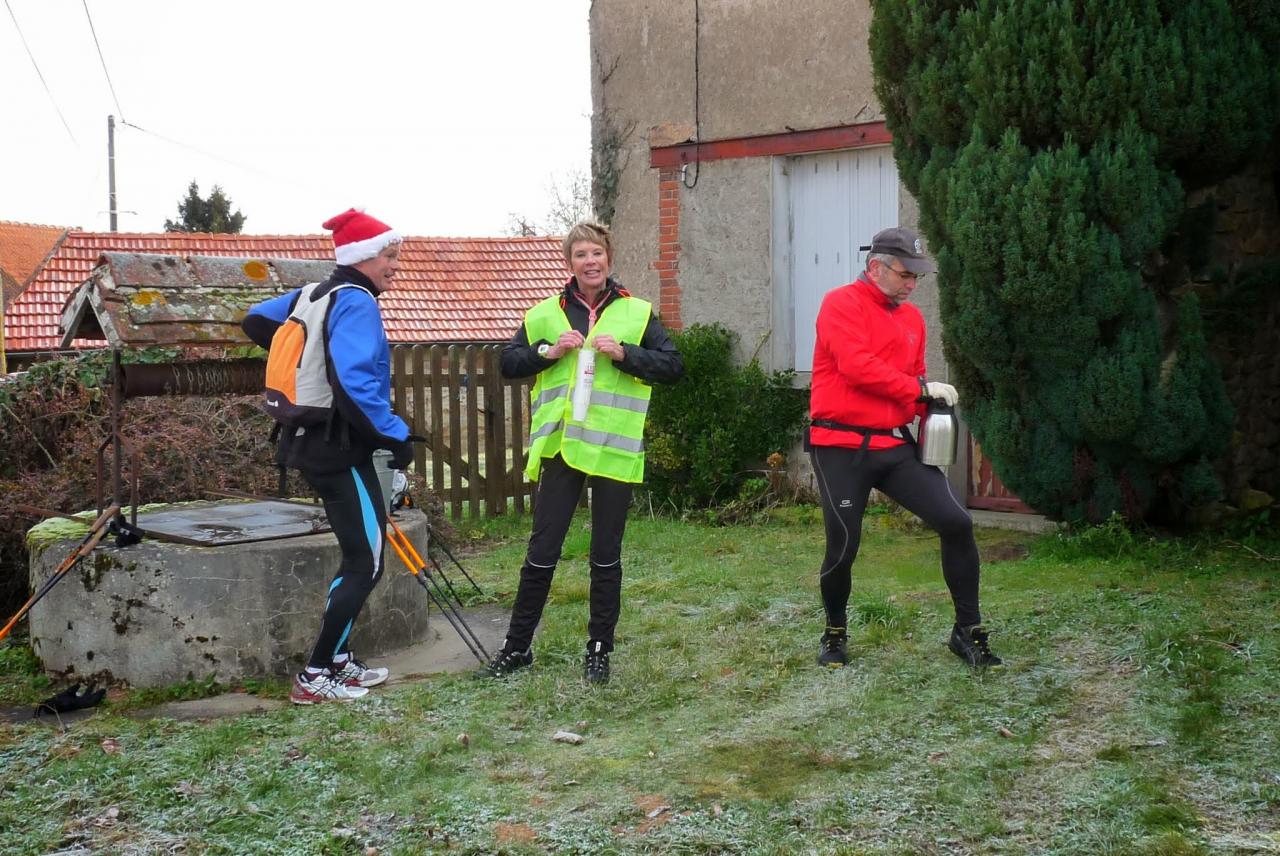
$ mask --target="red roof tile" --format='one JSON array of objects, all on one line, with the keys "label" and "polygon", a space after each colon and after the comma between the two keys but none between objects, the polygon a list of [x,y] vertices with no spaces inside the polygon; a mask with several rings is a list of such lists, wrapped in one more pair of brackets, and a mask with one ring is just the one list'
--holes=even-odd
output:
[{"label": "red roof tile", "polygon": [[[561,288],[568,277],[558,238],[433,238],[407,237],[403,243],[397,288],[380,301],[388,337],[393,343],[502,341],[511,337],[529,306]],[[190,233],[100,233],[71,231],[19,298],[7,310],[4,320],[5,345],[10,352],[57,349],[60,342],[60,314],[69,296],[89,276],[102,252],[134,252],[179,255],[244,256],[268,258],[333,259],[332,243],[329,235],[225,235]],[[77,346],[101,347],[103,343],[77,340]]]},{"label": "red roof tile", "polygon": [[0,277],[4,282],[4,303],[6,307],[19,294],[22,287],[55,247],[59,239],[68,232],[62,227],[0,221]]}]

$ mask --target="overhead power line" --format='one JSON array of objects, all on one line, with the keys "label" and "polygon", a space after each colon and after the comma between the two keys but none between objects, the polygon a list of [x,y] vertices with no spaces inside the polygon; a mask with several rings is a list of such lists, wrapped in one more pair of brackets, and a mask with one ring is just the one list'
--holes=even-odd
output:
[{"label": "overhead power line", "polygon": [[86,16],[93,38],[112,97],[122,122],[124,122],[125,118],[113,85],[105,60],[87,4],[87,0],[82,0]]},{"label": "overhead power line", "polygon": [[8,0],[3,0],[24,47],[47,94],[57,114],[73,143],[79,149],[79,144],[68,124],[42,73]]},{"label": "overhead power line", "polygon": [[208,158],[273,180],[283,182],[300,188],[313,189],[310,185],[292,178],[220,156],[212,152],[163,135],[122,119],[121,124],[179,148],[194,152]]}]

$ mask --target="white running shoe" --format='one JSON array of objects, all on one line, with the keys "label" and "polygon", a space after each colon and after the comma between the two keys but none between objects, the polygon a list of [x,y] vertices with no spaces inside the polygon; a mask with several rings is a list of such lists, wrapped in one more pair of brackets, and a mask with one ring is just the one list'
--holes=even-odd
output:
[{"label": "white running shoe", "polygon": [[312,678],[303,673],[296,676],[290,694],[290,702],[300,705],[307,705],[331,701],[349,701],[362,697],[368,693],[367,689],[357,686],[349,685],[339,680],[327,670]]},{"label": "white running shoe", "polygon": [[334,667],[334,677],[349,687],[356,687],[367,688],[377,686],[387,681],[390,670],[384,667],[370,668],[353,655],[339,668]]}]

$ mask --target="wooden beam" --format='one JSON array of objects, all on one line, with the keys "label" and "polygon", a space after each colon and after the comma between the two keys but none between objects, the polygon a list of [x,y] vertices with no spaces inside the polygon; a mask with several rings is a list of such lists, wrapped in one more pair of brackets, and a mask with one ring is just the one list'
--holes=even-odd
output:
[{"label": "wooden beam", "polygon": [[890,144],[892,139],[884,121],[829,128],[746,137],[741,137],[650,148],[650,166],[656,168],[678,168],[684,164],[738,158],[800,154]]}]

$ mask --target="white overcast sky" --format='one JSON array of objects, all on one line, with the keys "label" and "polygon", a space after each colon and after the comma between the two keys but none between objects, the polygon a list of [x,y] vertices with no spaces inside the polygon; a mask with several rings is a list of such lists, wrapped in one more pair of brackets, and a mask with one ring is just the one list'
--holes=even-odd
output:
[{"label": "white overcast sky", "polygon": [[[263,0],[198,3],[181,0],[86,0],[119,106],[108,85],[82,0],[8,0],[0,16],[0,80],[5,118],[0,131],[0,220],[108,230],[107,115],[116,114],[116,181],[120,231],[160,231],[194,178],[204,195],[218,183],[247,217],[245,233],[320,233],[320,222],[354,204],[410,235],[483,236],[503,234],[514,211],[541,222],[548,208],[550,183],[588,170],[590,95],[588,0],[463,0],[368,0],[357,2]],[[19,36],[11,11],[51,92],[47,94]]]}]

